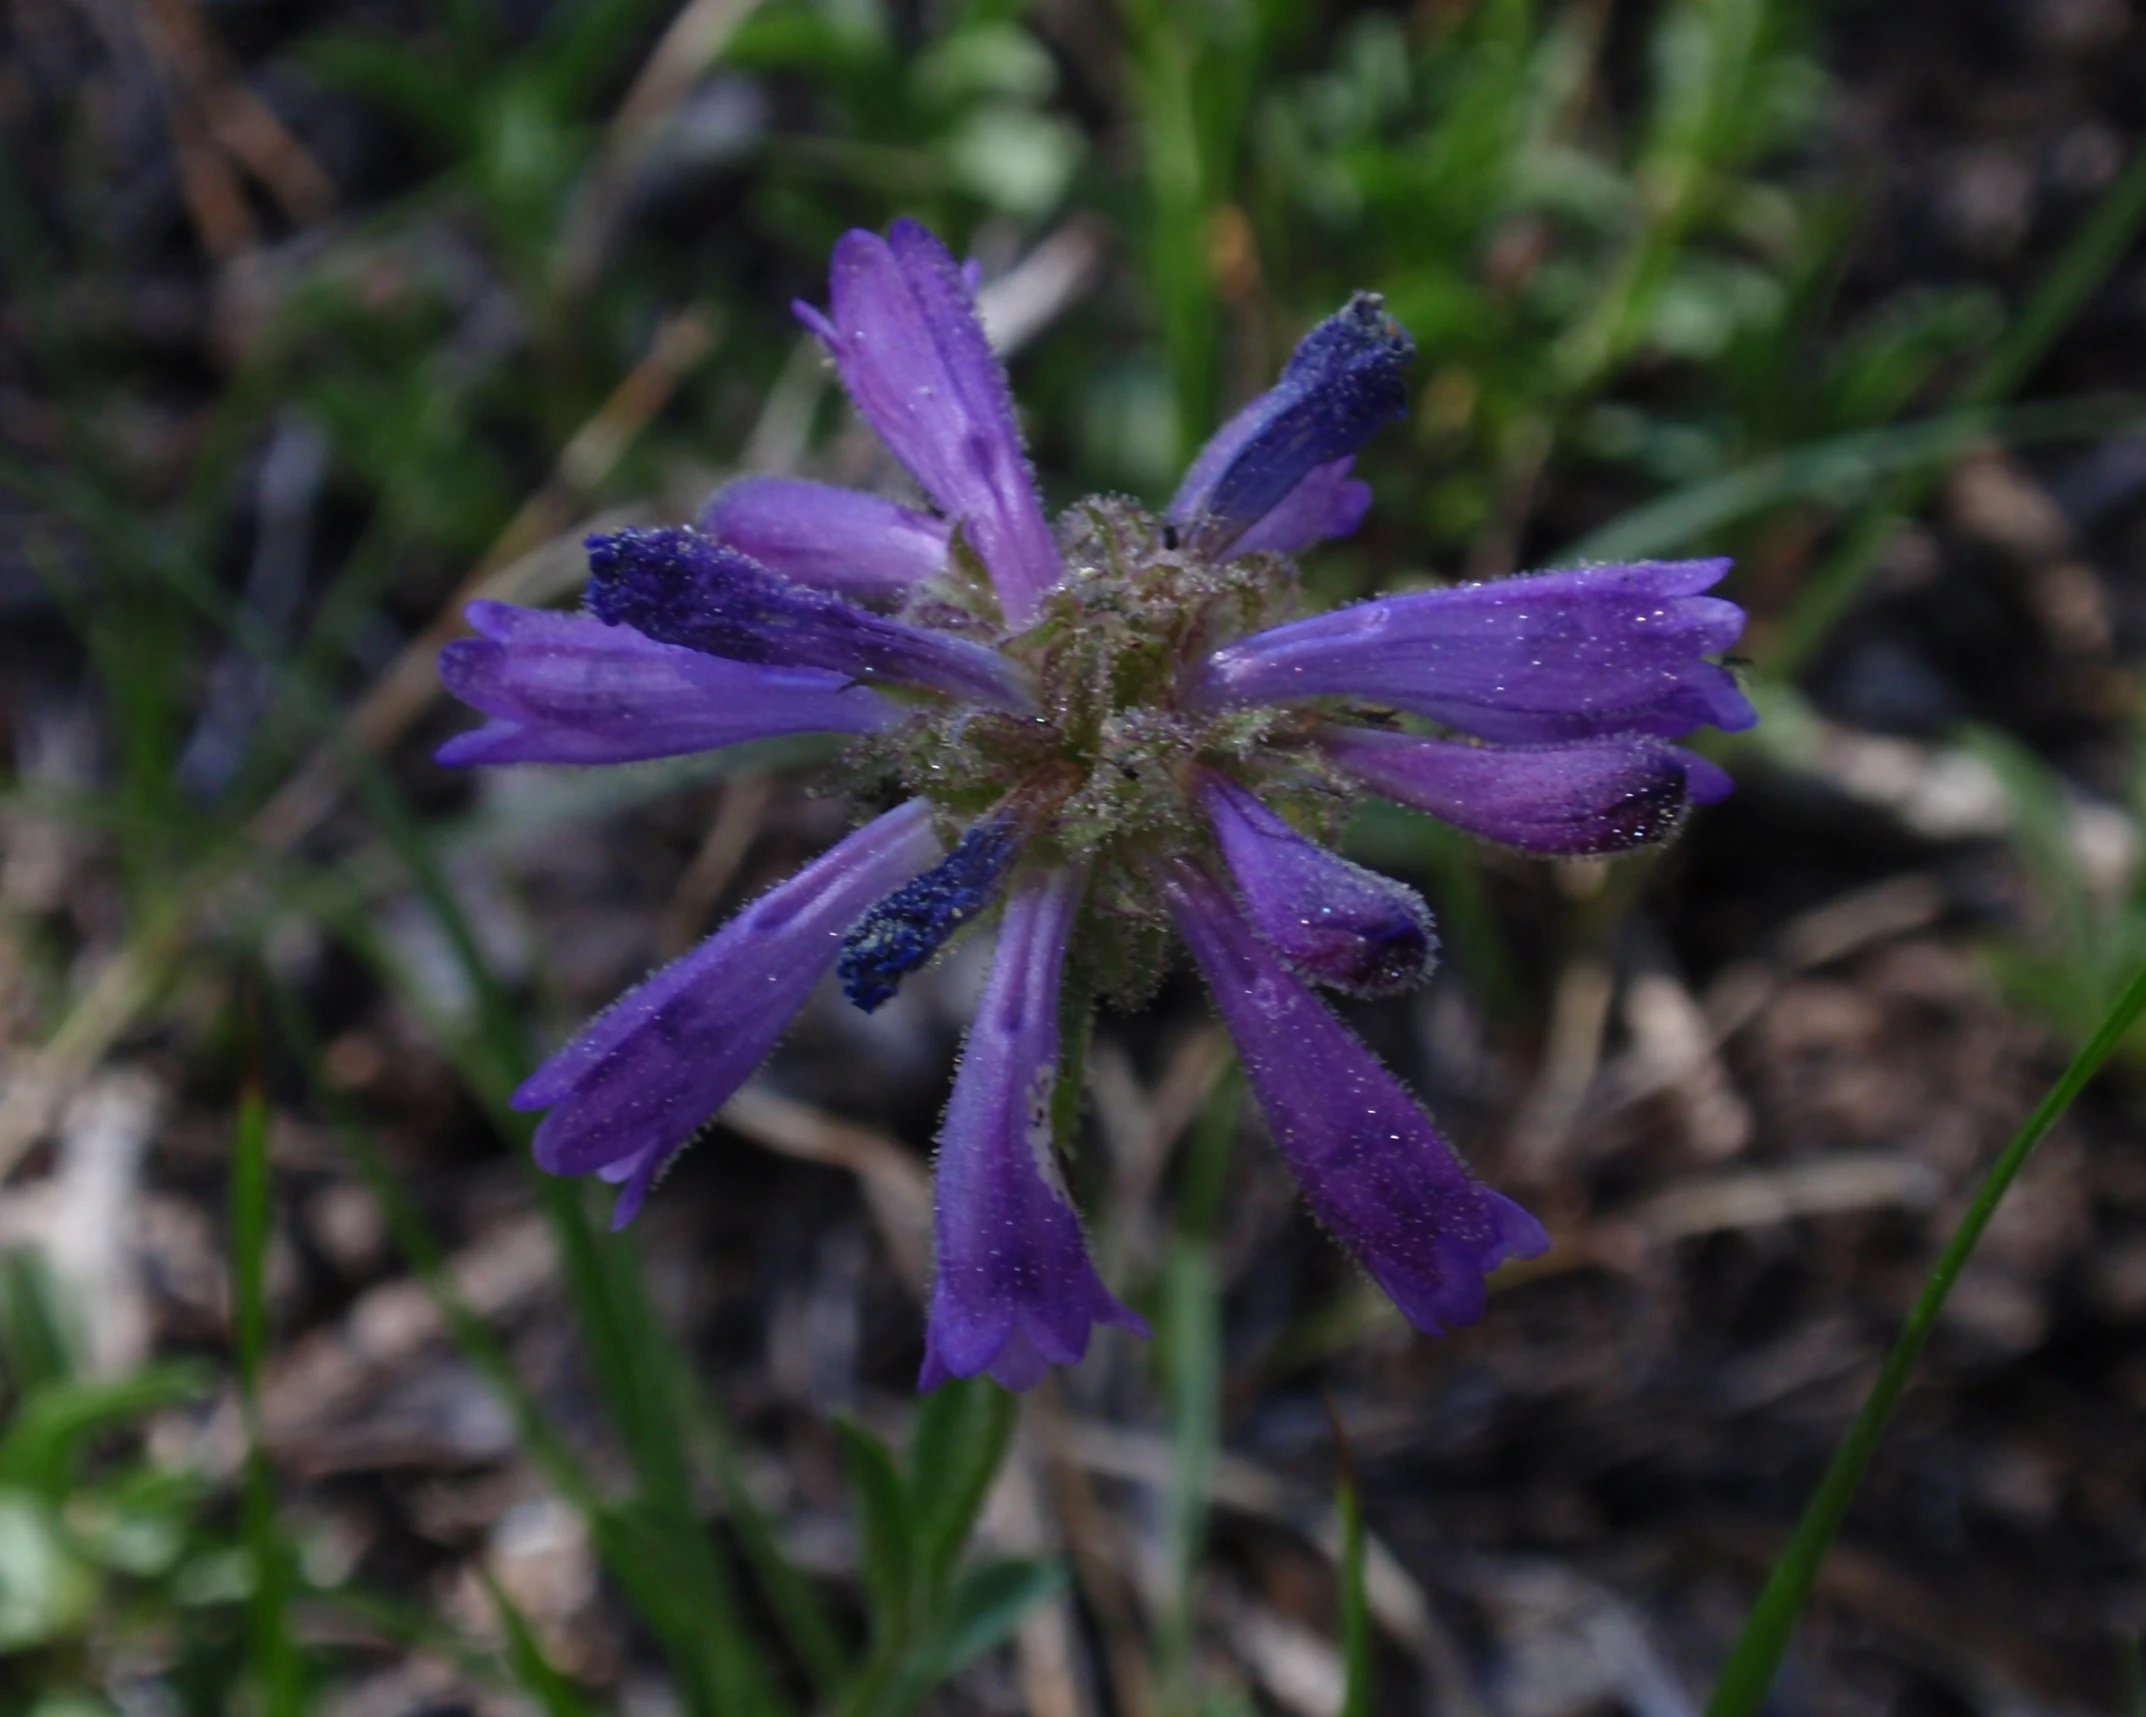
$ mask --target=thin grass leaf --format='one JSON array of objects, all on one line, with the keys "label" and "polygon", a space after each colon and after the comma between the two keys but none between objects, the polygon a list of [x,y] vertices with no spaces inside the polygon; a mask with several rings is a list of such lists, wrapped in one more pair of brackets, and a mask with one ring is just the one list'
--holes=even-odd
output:
[{"label": "thin grass leaf", "polygon": [[907,1635],[917,1593],[916,1576],[920,1539],[908,1490],[892,1454],[877,1436],[855,1421],[836,1419],[834,1427],[841,1446],[852,1493],[862,1572],[871,1607],[875,1641]]},{"label": "thin grass leaf", "polygon": [[692,1708],[725,1717],[757,1717],[789,1711],[763,1656],[741,1631],[734,1595],[713,1541],[692,1516],[683,1520],[638,1498],[599,1511],[591,1526],[608,1563],[637,1612],[664,1644],[681,1692]]},{"label": "thin grass leaf", "polygon": [[2135,398],[2048,401],[2003,412],[1977,409],[1928,420],[1861,431],[1786,450],[1752,462],[1725,476],[1687,486],[1624,514],[1574,543],[1557,557],[1560,563],[1637,560],[1664,556],[1699,545],[1725,527],[1799,499],[1844,505],[1884,479],[1931,470],[1950,461],[1968,441],[1984,436],[2015,447],[2135,433],[2143,421]]},{"label": "thin grass leaf", "polygon": [[1068,1571],[1062,1562],[996,1558],[965,1569],[954,1584],[943,1617],[917,1675],[909,1703],[1010,1638],[1030,1612],[1065,1589]]},{"label": "thin grass leaf", "polygon": [[238,1382],[248,1415],[256,1411],[259,1380],[267,1348],[266,1253],[272,1224],[268,1136],[269,1110],[256,1072],[249,1074],[239,1096],[231,1174],[231,1212],[235,1353]]},{"label": "thin grass leaf", "polygon": [[[615,1237],[600,1234],[588,1215],[586,1187],[532,1172],[532,1183],[558,1242],[587,1351],[614,1422],[634,1461],[643,1503],[604,1509],[585,1490],[579,1502],[609,1528],[598,1540],[612,1549],[611,1570],[665,1643],[696,1710],[725,1713],[782,1710],[771,1672],[743,1630],[722,1555],[699,1521],[676,1379],[680,1374],[674,1341],[648,1304],[630,1248]],[[473,1035],[440,1024],[443,1043],[506,1136],[526,1144],[527,1121],[506,1107],[519,1029],[422,834],[376,763],[357,756],[352,771],[389,841],[440,924],[479,1002],[479,1030]],[[342,920],[337,926],[424,1018],[427,1002],[364,924]]]},{"label": "thin grass leaf", "polygon": [[1164,1270],[1161,1360],[1173,1458],[1165,1503],[1166,1543],[1171,1582],[1158,1631],[1159,1674],[1169,1705],[1188,1710],[1195,1706],[1195,1630],[1214,1469],[1219,1456],[1223,1372],[1220,1276],[1213,1254],[1213,1236],[1224,1191],[1243,1091],[1241,1073],[1233,1062],[1214,1089],[1189,1138],[1177,1211],[1177,1234]]},{"label": "thin grass leaf", "polygon": [[550,1425],[539,1403],[520,1379],[503,1345],[463,1298],[451,1278],[445,1249],[438,1243],[402,1177],[390,1167],[378,1143],[347,1097],[321,1074],[322,1045],[301,1000],[271,976],[267,991],[276,1021],[308,1078],[309,1092],[378,1203],[393,1241],[440,1311],[459,1350],[494,1392],[515,1424],[518,1443],[539,1468],[552,1489],[586,1515],[602,1506],[596,1485]]},{"label": "thin grass leaf", "polygon": [[593,1717],[593,1710],[546,1657],[527,1619],[490,1572],[480,1563],[477,1570],[488,1596],[500,1618],[506,1634],[506,1656],[516,1684],[529,1694],[546,1717]]},{"label": "thin grass leaf", "polygon": [[[697,1666],[690,1678],[700,1708],[727,1711],[776,1709],[773,1679],[741,1628],[719,1556],[696,1520],[691,1472],[675,1388],[674,1343],[648,1306],[631,1249],[598,1233],[588,1214],[585,1187],[532,1172],[533,1183],[558,1240],[588,1353],[661,1531],[675,1537],[668,1559],[677,1577],[690,1581],[698,1616],[668,1633],[667,1644]],[[526,1146],[529,1123],[508,1108],[506,1098],[524,1070],[528,1054],[519,1020],[488,962],[424,831],[381,761],[359,747],[336,743],[338,762],[439,927],[477,1003],[478,1030],[457,1059],[504,1136]],[[268,643],[214,591],[184,572],[178,580],[210,610],[226,613],[242,642],[266,656]],[[332,745],[337,737],[332,720],[321,723]],[[394,986],[425,1011],[404,982]]]},{"label": "thin grass leaf", "polygon": [[985,1378],[951,1380],[925,1398],[919,1407],[910,1440],[908,1484],[917,1531],[918,1576],[928,1602],[938,1605],[1010,1443],[1019,1413],[1019,1398]]},{"label": "thin grass leaf", "polygon": [[85,1443],[101,1433],[128,1425],[155,1411],[192,1402],[207,1392],[210,1377],[204,1366],[167,1361],[114,1380],[71,1380],[48,1383],[19,1403],[0,1440],[0,1487],[24,1489],[58,1497],[68,1489]]},{"label": "thin grass leaf", "polygon": [[1638,204],[1643,218],[1590,310],[1565,333],[1548,357],[1556,387],[1572,397],[1592,391],[1640,344],[1665,285],[1696,226],[1728,175],[1754,148],[1755,83],[1765,68],[1778,20],[1769,0],[1685,0],[1662,13],[1652,44],[1656,73],[1645,143],[1633,175],[1649,188]]},{"label": "thin grass leaf", "polygon": [[[550,1426],[541,1406],[520,1381],[505,1350],[453,1287],[444,1255],[404,1187],[344,1098],[318,1076],[318,1040],[295,998],[278,989],[278,1013],[309,1070],[316,1096],[380,1203],[392,1234],[446,1317],[458,1345],[506,1405],[521,1439],[556,1491],[587,1517],[608,1570],[665,1647],[696,1708],[728,1714],[782,1710],[768,1666],[743,1635],[726,1571],[692,1504],[690,1480],[668,1486],[673,1500],[654,1508],[608,1503]],[[360,954],[379,954],[361,925],[337,924]],[[582,1188],[546,1179],[541,1188],[560,1196],[579,1198]],[[582,1212],[579,1225],[591,1252],[600,1245]],[[607,1271],[604,1306],[615,1309]],[[593,1328],[583,1315],[585,1340]]]},{"label": "thin grass leaf", "polygon": [[1360,1494],[1352,1471],[1345,1470],[1337,1491],[1337,1509],[1341,1530],[1341,1612],[1345,1685],[1340,1717],[1372,1717],[1374,1706],[1373,1632],[1366,1577],[1366,1538]]},{"label": "thin grass leaf", "polygon": [[27,1248],[0,1249],[0,1375],[17,1404],[74,1375],[76,1343],[58,1296],[49,1261],[42,1252]]},{"label": "thin grass leaf", "polygon": [[[2004,337],[1962,390],[1961,403],[1970,414],[2000,404],[2028,377],[2131,245],[2146,220],[2146,148],[2138,152],[2032,288]],[[1927,469],[1900,479],[1861,514],[1827,564],[1800,590],[1768,652],[1767,671],[1781,677],[1793,676],[1826,639],[1857,599],[1898,526],[1926,497],[1933,478]]]},{"label": "thin grass leaf", "polygon": [[880,1439],[853,1420],[836,1420],[853,1494],[862,1568],[871,1617],[872,1651],[842,1691],[836,1708],[852,1717],[899,1717],[973,1652],[960,1644],[988,1625],[978,1617],[993,1587],[973,1585],[974,1570],[956,1574],[959,1559],[1009,1446],[1019,1413],[1019,1398],[986,1379],[952,1380],[924,1400],[912,1426],[906,1474]]},{"label": "thin grass leaf", "polygon": [[333,1585],[304,1584],[301,1589],[308,1606],[337,1611],[399,1646],[444,1658],[476,1682],[509,1690],[521,1685],[514,1670],[498,1654],[479,1647],[430,1605],[351,1580]]},{"label": "thin grass leaf", "polygon": [[2004,1196],[2041,1141],[2146,1010],[2146,969],[2141,970],[1985,1175],[1969,1207],[1925,1281],[1865,1403],[1850,1426],[1751,1611],[1707,1707],[1707,1717],[1754,1717],[1763,1709],[1797,1623],[1810,1598],[1823,1563],[1950,1294]]},{"label": "thin grass leaf", "polygon": [[687,1375],[685,1401],[703,1458],[714,1478],[739,1549],[818,1699],[827,1701],[853,1669],[855,1656],[811,1581],[783,1552],[776,1526],[754,1497],[732,1431],[696,1375]]},{"label": "thin grass leaf", "polygon": [[1134,90],[1143,131],[1147,218],[1143,258],[1171,372],[1180,463],[1198,447],[1214,424],[1223,319],[1214,257],[1220,217],[1228,201],[1267,31],[1259,7],[1244,0],[1210,0],[1199,6],[1173,6],[1161,0],[1139,0],[1127,10]]},{"label": "thin grass leaf", "polygon": [[670,1333],[655,1316],[630,1247],[617,1237],[599,1233],[588,1212],[588,1188],[535,1173],[540,1196],[562,1242],[568,1282],[612,1414],[628,1444],[642,1488],[635,1521],[656,1546],[668,1573],[662,1581],[637,1580],[635,1589],[644,1601],[676,1593],[684,1602],[666,1642],[692,1664],[714,1712],[781,1710],[772,1673],[744,1630],[721,1550],[700,1518],[685,1430],[685,1412],[676,1381],[684,1365]]}]

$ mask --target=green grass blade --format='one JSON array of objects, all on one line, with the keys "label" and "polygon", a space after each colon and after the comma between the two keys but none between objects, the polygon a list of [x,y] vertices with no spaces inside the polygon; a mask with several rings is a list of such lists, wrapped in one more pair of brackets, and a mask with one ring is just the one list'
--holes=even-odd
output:
[{"label": "green grass blade", "polygon": [[0,1441],[0,1488],[20,1488],[59,1498],[71,1485],[84,1444],[97,1434],[126,1425],[158,1410],[194,1401],[207,1392],[210,1378],[202,1367],[181,1361],[147,1366],[123,1378],[108,1380],[60,1380],[46,1383],[15,1406]]},{"label": "green grass blade", "polygon": [[2077,439],[2093,439],[2135,432],[2140,420],[2138,400],[2122,397],[2044,402],[1999,413],[1979,408],[1930,419],[1855,432],[1791,448],[1748,463],[1727,475],[1686,486],[1624,514],[1574,543],[1557,557],[1561,563],[1640,560],[1674,553],[1705,542],[1711,533],[1798,499],[1841,502],[1859,498],[1883,479],[1926,472],[1948,462],[1968,440],[1987,434],[2013,447]]},{"label": "green grass blade", "polygon": [[[504,1347],[461,1297],[449,1275],[446,1258],[409,1194],[346,1099],[318,1076],[320,1045],[300,1002],[278,985],[271,989],[280,1022],[312,1079],[314,1095],[381,1206],[391,1233],[446,1319],[458,1346],[507,1408],[523,1445],[557,1492],[590,1519],[607,1568],[667,1650],[695,1709],[722,1715],[780,1709],[765,1664],[744,1637],[721,1557],[691,1506],[690,1485],[682,1479],[670,1487],[674,1500],[664,1507],[611,1507],[547,1421],[541,1406],[518,1377]],[[361,954],[373,954],[360,926],[340,925]],[[559,1196],[579,1198],[579,1187],[546,1180]],[[591,1252],[598,1244],[583,1215],[578,1225]],[[605,1339],[585,1320],[585,1340]]]},{"label": "green grass blade", "polygon": [[[555,1234],[587,1353],[614,1423],[632,1459],[645,1509],[637,1519],[636,1548],[613,1569],[630,1592],[656,1606],[644,1613],[666,1642],[696,1711],[728,1713],[780,1709],[766,1664],[743,1631],[720,1551],[699,1520],[677,1379],[682,1369],[673,1338],[649,1305],[630,1244],[600,1232],[590,1217],[585,1186],[532,1170],[530,1182]],[[526,1059],[520,1023],[487,963],[425,833],[377,759],[354,753],[347,758],[349,777],[449,943],[478,1003],[478,1030],[460,1044],[450,1032],[444,1039],[502,1135],[526,1147],[529,1122],[506,1105]],[[380,968],[422,1017],[426,1009],[392,961]],[[362,926],[343,925],[361,953],[379,953]],[[660,1582],[645,1574],[652,1557],[668,1571]],[[671,1601],[682,1592],[692,1600],[681,1607]]]},{"label": "green grass blade", "polygon": [[755,1499],[730,1428],[696,1375],[685,1377],[687,1409],[692,1418],[702,1454],[716,1482],[739,1549],[820,1703],[828,1701],[853,1667],[854,1655],[810,1579],[785,1556],[776,1526]]},{"label": "green grass blade", "polygon": [[2004,1196],[2041,1141],[2146,1010],[2146,970],[2141,970],[1986,1174],[1969,1207],[1924,1284],[1866,1402],[1850,1426],[1751,1612],[1707,1707],[1707,1717],[1754,1717],[1762,1710],[1797,1623],[1810,1597],[1822,1564],[1953,1287]]},{"label": "green grass blade", "polygon": [[2146,150],[2141,150],[2103,194],[2101,200],[2033,287],[2013,323],[1965,389],[1965,404],[1986,406],[2006,398],[2027,379],[2132,244],[2146,218]]},{"label": "green grass blade", "polygon": [[1221,1283],[1214,1255],[1213,1238],[1244,1087],[1234,1065],[1217,1084],[1188,1141],[1177,1211],[1177,1234],[1163,1273],[1162,1360],[1173,1457],[1166,1501],[1166,1541],[1171,1583],[1158,1630],[1157,1649],[1162,1690],[1169,1709],[1190,1711],[1197,1707],[1195,1631],[1214,1470],[1219,1450],[1223,1376]]},{"label": "green grass blade", "polygon": [[506,1657],[516,1682],[547,1717],[592,1717],[592,1710],[560,1672],[546,1658],[529,1622],[489,1571],[479,1563],[478,1572],[506,1633]]},{"label": "green grass blade", "polygon": [[0,1249],[0,1384],[6,1387],[1,1399],[13,1410],[51,1386],[66,1383],[77,1369],[75,1336],[44,1252],[28,1248]]},{"label": "green grass blade", "polygon": [[969,1663],[1007,1640],[1036,1606],[1061,1592],[1067,1582],[1067,1569],[1059,1561],[985,1560],[963,1571],[952,1587],[943,1619],[899,1708],[906,1710],[933,1685],[956,1674]]},{"label": "green grass blade", "polygon": [[1345,1471],[1337,1494],[1337,1509],[1341,1531],[1341,1611],[1345,1685],[1340,1717],[1371,1717],[1374,1709],[1373,1637],[1366,1576],[1366,1538],[1360,1494],[1353,1473]]},{"label": "green grass blade", "polygon": [[303,1004],[287,987],[271,979],[268,992],[277,1023],[308,1075],[310,1092],[380,1206],[390,1235],[444,1318],[457,1347],[495,1393],[514,1422],[518,1440],[557,1494],[588,1515],[601,1506],[596,1486],[550,1426],[539,1403],[519,1378],[505,1349],[480,1316],[468,1306],[451,1278],[447,1258],[403,1180],[392,1168],[349,1099],[320,1076],[322,1046]]},{"label": "green grass blade", "polygon": [[[699,1707],[726,1711],[769,1708],[773,1683],[739,1626],[719,1555],[699,1525],[693,1505],[691,1469],[675,1387],[674,1342],[646,1302],[633,1254],[623,1243],[600,1235],[589,1218],[583,1187],[532,1173],[535,1187],[558,1241],[589,1356],[661,1532],[673,1536],[668,1559],[676,1576],[696,1585],[700,1619],[671,1633],[667,1643],[693,1660]],[[528,1122],[506,1107],[507,1096],[526,1068],[527,1051],[521,1024],[483,953],[423,829],[380,760],[344,743],[336,751],[346,776],[439,927],[476,999],[479,1025],[473,1041],[460,1046],[457,1060],[505,1137],[526,1144]],[[181,570],[174,579],[212,613],[228,618],[235,636],[261,660],[272,660],[263,639],[215,593],[197,589],[199,581]],[[286,677],[315,716],[321,714],[302,677]],[[321,725],[333,743],[334,724],[322,716]]]},{"label": "green grass blade", "polygon": [[238,1382],[249,1414],[253,1412],[266,1351],[268,1320],[265,1287],[265,1262],[270,1230],[270,1176],[268,1156],[268,1106],[257,1077],[250,1074],[240,1094],[231,1180],[231,1204],[235,1339]]},{"label": "green grass blade", "polygon": [[[1963,388],[1961,403],[1971,411],[1999,404],[2025,380],[2133,242],[2146,218],[2146,149],[2139,151],[2037,282],[1994,351]],[[1767,655],[1767,671],[1783,678],[1792,676],[1822,644],[1855,602],[1903,517],[1921,503],[1934,479],[1934,468],[1901,478],[1861,514],[1825,566],[1800,591]]]},{"label": "green grass blade", "polygon": [[985,1378],[951,1380],[923,1400],[911,1433],[908,1483],[918,1533],[919,1575],[924,1592],[935,1605],[943,1595],[1008,1447],[1019,1415],[1019,1398]]},{"label": "green grass blade", "polygon": [[[692,1505],[691,1471],[674,1387],[674,1343],[648,1307],[631,1250],[596,1233],[580,1187],[536,1177],[537,1193],[553,1224],[586,1343],[613,1418],[631,1454],[658,1532],[670,1535],[666,1558],[676,1577],[697,1587],[698,1619],[671,1631],[665,1642],[695,1664],[688,1675],[697,1709],[762,1710],[773,1699],[772,1681],[738,1624],[718,1552],[702,1530]],[[278,643],[194,566],[159,543],[144,543],[140,563],[232,637],[266,669],[295,712],[335,747],[338,764],[440,927],[477,1000],[479,1024],[474,1043],[459,1046],[457,1060],[506,1137],[526,1143],[527,1122],[506,1109],[505,1098],[526,1069],[527,1049],[520,1022],[490,967],[434,855],[429,838],[381,761],[340,739],[333,706],[307,670],[285,671]]]},{"label": "green grass blade", "polygon": [[996,1643],[1061,1578],[1060,1571],[1030,1564],[992,1563],[956,1572],[961,1553],[1009,1446],[1019,1413],[1018,1397],[981,1378],[949,1382],[925,1400],[912,1427],[906,1474],[880,1439],[853,1421],[837,1420],[857,1521],[862,1569],[871,1615],[872,1650],[836,1699],[834,1709],[851,1717],[901,1717],[966,1659]]},{"label": "green grass blade", "polygon": [[861,1571],[870,1622],[871,1652],[841,1693],[835,1709],[846,1717],[889,1717],[898,1709],[909,1685],[906,1674],[923,1632],[915,1587],[915,1571],[919,1547],[910,1499],[900,1470],[885,1444],[870,1430],[846,1418],[834,1422],[852,1498]]},{"label": "green grass blade", "polygon": [[688,1600],[665,1635],[675,1662],[701,1689],[702,1707],[720,1714],[781,1709],[766,1663],[744,1631],[724,1554],[699,1514],[678,1377],[684,1368],[673,1338],[654,1312],[628,1242],[600,1232],[589,1218],[585,1186],[538,1174],[538,1194],[552,1218],[567,1266],[567,1281],[605,1397],[634,1463],[640,1490],[637,1522],[668,1571],[664,1583],[640,1582],[634,1588],[639,1599],[668,1598],[671,1587]]},{"label": "green grass blade", "polygon": [[834,1424],[852,1494],[863,1577],[870,1603],[875,1639],[881,1643],[907,1634],[915,1610],[918,1534],[910,1496],[891,1453],[874,1433],[853,1421],[839,1418]]},{"label": "green grass blade", "polygon": [[716,1717],[754,1717],[788,1710],[760,1653],[742,1631],[728,1574],[715,1544],[696,1517],[679,1518],[638,1498],[600,1513],[592,1522],[607,1563],[642,1619],[664,1645],[686,1707]]}]

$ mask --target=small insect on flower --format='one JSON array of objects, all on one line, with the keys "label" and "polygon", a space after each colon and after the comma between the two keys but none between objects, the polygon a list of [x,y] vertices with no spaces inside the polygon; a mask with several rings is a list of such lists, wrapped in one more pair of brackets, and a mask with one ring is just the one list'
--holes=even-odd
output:
[{"label": "small insect on flower", "polygon": [[694,526],[591,537],[588,612],[574,616],[479,602],[440,664],[447,687],[490,719],[441,749],[446,763],[619,763],[814,730],[851,736],[859,780],[902,782],[906,796],[630,992],[537,1070],[513,1101],[544,1116],[534,1146],[541,1167],[618,1184],[615,1225],[631,1220],[662,1171],[752,1073],[831,966],[857,1007],[875,1009],[967,923],[996,911],[997,946],[943,1122],[936,1165],[936,1269],[921,1386],[983,1373],[1017,1389],[1083,1357],[1097,1323],[1148,1332],[1099,1279],[1059,1168],[1052,1122],[1063,996],[1137,998],[1159,977],[1173,926],[1206,978],[1278,1145],[1318,1217],[1421,1330],[1438,1333],[1481,1316],[1487,1273],[1548,1244],[1536,1220],[1471,1175],[1412,1096],[1312,991],[1388,995],[1422,980],[1437,944],[1422,900],[1320,844],[1363,794],[1383,795],[1514,849],[1559,856],[1614,854],[1668,838],[1691,807],[1729,792],[1724,773],[1671,741],[1700,727],[1747,728],[1757,717],[1719,657],[1741,633],[1742,611],[1708,594],[1726,561],[1591,566],[1369,601],[1297,619],[1293,556],[1358,528],[1371,496],[1350,470],[1359,446],[1405,409],[1411,339],[1367,292],[1306,335],[1274,388],[1244,407],[1203,450],[1165,510],[1097,497],[1047,520],[965,272],[920,225],[838,242],[828,310],[797,306],[863,414],[936,510],[802,481],[747,477],[720,492]]}]

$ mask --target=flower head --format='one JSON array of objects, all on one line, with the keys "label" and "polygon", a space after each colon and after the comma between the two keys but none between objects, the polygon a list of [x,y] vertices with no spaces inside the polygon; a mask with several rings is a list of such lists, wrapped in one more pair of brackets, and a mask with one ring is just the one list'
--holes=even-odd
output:
[{"label": "flower head", "polygon": [[1099,1280],[1055,1155],[1061,993],[1137,995],[1156,975],[1172,927],[1191,949],[1241,1050],[1249,1082],[1314,1212],[1420,1329],[1440,1332],[1480,1316],[1489,1271],[1548,1245],[1533,1217],[1474,1179],[1407,1091],[1312,992],[1387,993],[1421,980],[1437,949],[1429,914],[1413,891],[1344,860],[1322,843],[1361,794],[1378,793],[1520,850],[1564,856],[1614,854],[1668,837],[1691,806],[1726,794],[1727,777],[1670,741],[1705,725],[1741,729],[1757,719],[1718,656],[1741,631],[1741,610],[1707,594],[1727,567],[1718,561],[1592,567],[1379,599],[1298,619],[1291,556],[1358,527],[1371,496],[1350,470],[1361,443],[1405,409],[1412,343],[1375,296],[1361,293],[1305,337],[1278,382],[1215,435],[1164,512],[1095,497],[1048,521],[963,269],[923,227],[898,221],[886,237],[852,231],[835,248],[830,308],[798,307],[860,410],[937,510],[789,479],[744,478],[712,499],[696,527],[595,536],[586,615],[473,605],[474,638],[447,647],[442,677],[490,720],[442,748],[445,762],[621,762],[812,730],[851,735],[860,781],[899,781],[907,796],[620,1000],[516,1092],[517,1107],[548,1111],[535,1140],[541,1166],[619,1183],[618,1222],[754,1069],[830,967],[855,1005],[872,1010],[963,927],[1002,905],[996,954],[942,1128],[937,1175],[938,1262],[921,1383],[985,1373],[1016,1389],[1083,1355],[1096,1323],[1146,1330]]}]

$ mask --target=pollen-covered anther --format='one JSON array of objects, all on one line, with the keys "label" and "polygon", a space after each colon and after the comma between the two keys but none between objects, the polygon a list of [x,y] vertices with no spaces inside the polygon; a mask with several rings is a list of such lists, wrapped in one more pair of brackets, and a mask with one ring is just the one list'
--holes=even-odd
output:
[{"label": "pollen-covered anther", "polygon": [[874,904],[843,939],[836,972],[847,997],[864,1012],[873,1012],[896,993],[902,979],[928,962],[959,928],[976,918],[993,900],[1020,848],[1019,832],[1012,816],[1000,815],[971,826],[948,856]]}]

